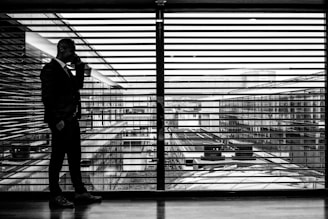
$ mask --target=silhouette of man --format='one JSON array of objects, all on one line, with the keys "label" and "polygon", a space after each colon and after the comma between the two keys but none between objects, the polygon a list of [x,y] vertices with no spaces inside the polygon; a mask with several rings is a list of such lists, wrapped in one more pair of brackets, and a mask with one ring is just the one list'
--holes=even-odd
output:
[{"label": "silhouette of man", "polygon": [[[80,94],[79,90],[83,88],[84,74],[84,69],[85,65],[75,52],[75,44],[73,40],[68,38],[64,38],[59,41],[57,45],[57,56],[44,66],[40,76],[42,84],[42,99],[45,109],[44,119],[48,124],[52,134],[51,150],[51,155],[49,167],[49,179],[50,199],[49,203],[50,207],[69,208],[74,208],[74,203],[69,201],[63,196],[62,191],[59,185],[59,176],[63,163],[65,155],[67,155],[68,164],[72,182],[75,190],[75,194],[74,199],[75,203],[91,203],[101,201],[101,197],[91,195],[86,189],[82,181],[80,166],[81,158],[81,148],[80,129],[78,120],[81,116],[81,111]],[[69,62],[75,65],[75,77],[67,66]]]}]

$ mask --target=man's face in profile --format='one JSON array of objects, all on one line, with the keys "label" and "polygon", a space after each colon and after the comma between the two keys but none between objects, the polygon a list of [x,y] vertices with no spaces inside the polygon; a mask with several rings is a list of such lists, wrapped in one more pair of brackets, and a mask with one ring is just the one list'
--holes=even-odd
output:
[{"label": "man's face in profile", "polygon": [[65,63],[70,62],[72,62],[75,56],[75,45],[70,46],[62,47],[61,51],[62,53],[62,58]]}]

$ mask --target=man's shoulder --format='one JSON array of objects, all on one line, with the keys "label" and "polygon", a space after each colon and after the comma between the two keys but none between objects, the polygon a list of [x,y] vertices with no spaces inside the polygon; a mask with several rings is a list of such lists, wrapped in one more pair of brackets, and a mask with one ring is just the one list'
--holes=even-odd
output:
[{"label": "man's shoulder", "polygon": [[44,69],[49,69],[56,68],[58,64],[56,62],[54,59],[51,59],[51,61],[45,64],[43,68]]},{"label": "man's shoulder", "polygon": [[41,75],[45,74],[47,75],[51,73],[52,72],[56,72],[59,68],[60,70],[60,67],[58,63],[57,63],[53,58],[50,62],[45,64],[41,70]]}]

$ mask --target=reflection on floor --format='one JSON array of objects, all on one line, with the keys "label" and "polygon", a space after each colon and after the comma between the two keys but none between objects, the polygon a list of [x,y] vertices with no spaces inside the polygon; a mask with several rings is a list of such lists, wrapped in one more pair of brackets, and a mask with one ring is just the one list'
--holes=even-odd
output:
[{"label": "reflection on floor", "polygon": [[201,218],[208,219],[240,219],[244,218],[251,219],[295,218],[310,219],[322,219],[327,218],[327,200],[319,197],[308,198],[261,197],[257,198],[244,197],[240,198],[236,197],[230,198],[191,198],[163,199],[159,200],[145,199],[140,200],[136,199],[128,200],[105,200],[101,203],[87,206],[78,206],[74,209],[56,210],[50,210],[46,200],[30,201],[0,201],[0,218],[5,219],[23,218],[26,219],[41,219],[45,218],[56,219],[127,219],[131,218],[150,219],[197,219]]}]

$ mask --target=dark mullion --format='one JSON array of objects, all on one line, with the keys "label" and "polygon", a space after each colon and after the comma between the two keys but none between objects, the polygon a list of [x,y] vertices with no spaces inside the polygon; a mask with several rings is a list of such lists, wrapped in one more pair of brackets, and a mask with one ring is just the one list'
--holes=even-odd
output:
[{"label": "dark mullion", "polygon": [[165,150],[165,136],[164,125],[165,127],[164,118],[164,107],[165,109],[164,102],[164,6],[159,4],[158,4],[156,8],[156,68],[157,74],[156,78],[157,82],[157,161],[158,159],[157,166],[157,190],[165,190],[165,156],[164,158]]}]

